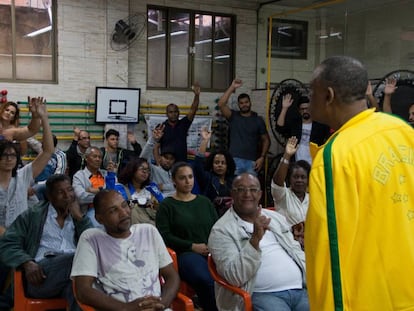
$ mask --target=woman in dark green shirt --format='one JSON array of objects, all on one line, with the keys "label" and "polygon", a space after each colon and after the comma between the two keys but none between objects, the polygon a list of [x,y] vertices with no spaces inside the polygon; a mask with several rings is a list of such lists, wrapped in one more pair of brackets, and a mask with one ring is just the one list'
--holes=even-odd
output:
[{"label": "woman in dark green shirt", "polygon": [[207,256],[209,252],[207,245],[208,238],[212,227],[218,218],[217,214],[209,198],[191,193],[194,183],[193,171],[190,165],[184,162],[177,162],[172,169],[172,177],[176,190],[174,195],[163,200],[160,205],[156,218],[156,225],[162,236],[167,246],[176,251],[178,255],[178,260],[179,272],[181,279],[188,283],[196,292],[199,298],[201,307],[206,311],[213,311],[217,310],[215,303],[214,290],[214,282],[208,270],[207,263]]}]

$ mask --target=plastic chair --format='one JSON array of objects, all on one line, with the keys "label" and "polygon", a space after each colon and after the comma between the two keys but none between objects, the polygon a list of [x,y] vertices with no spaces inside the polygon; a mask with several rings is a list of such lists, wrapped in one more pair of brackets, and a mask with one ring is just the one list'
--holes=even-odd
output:
[{"label": "plastic chair", "polygon": [[252,303],[250,294],[246,291],[238,287],[234,286],[230,284],[223,278],[219,275],[216,269],[216,266],[210,253],[208,256],[208,268],[215,282],[219,284],[221,286],[234,293],[238,295],[243,299],[246,311],[253,311]]},{"label": "plastic chair", "polygon": [[[182,280],[181,279],[180,286],[180,290],[178,290],[186,296],[191,298],[192,297],[196,294],[194,289],[184,281]],[[176,253],[173,249],[167,247],[167,249],[170,255],[173,260],[173,263],[174,267],[178,273],[178,261]]]},{"label": "plastic chair", "polygon": [[[173,301],[171,305],[172,310],[175,311],[194,311],[194,306],[192,300],[183,294],[179,292],[178,292],[176,297]],[[81,303],[78,299],[76,293],[75,279],[73,279],[72,283],[74,296],[80,308],[84,311],[94,311],[96,310],[92,307],[88,305]],[[159,280],[162,282],[162,279]],[[20,309],[16,309],[16,311],[18,310]]]},{"label": "plastic chair", "polygon": [[66,299],[62,298],[46,298],[42,299],[36,298],[30,298],[26,297],[24,289],[22,276],[22,272],[18,270],[14,270],[14,310],[19,311],[40,311],[49,310],[66,309],[68,305]]}]

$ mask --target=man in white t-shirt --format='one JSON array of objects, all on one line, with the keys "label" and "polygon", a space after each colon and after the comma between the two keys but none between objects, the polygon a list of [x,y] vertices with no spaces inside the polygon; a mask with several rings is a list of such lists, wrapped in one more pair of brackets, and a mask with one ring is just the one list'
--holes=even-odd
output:
[{"label": "man in white t-shirt", "polygon": [[[103,190],[95,196],[93,204],[96,212],[96,219],[105,227],[105,231],[95,228],[87,231],[81,236],[75,256],[71,276],[75,280],[77,297],[81,302],[100,310],[163,310],[168,307],[176,296],[179,286],[179,277],[172,264],[172,260],[160,235],[154,226],[147,224],[131,225],[131,211],[128,204],[120,193],[114,190]],[[163,278],[165,282],[161,291],[159,276]]]},{"label": "man in white t-shirt", "polygon": [[[306,286],[305,257],[299,243],[295,241],[284,216],[272,211],[263,209],[258,205],[262,194],[259,181],[255,176],[246,173],[236,177],[233,183],[232,194],[234,204],[214,225],[209,236],[208,247],[220,275],[233,285],[237,286],[250,293],[254,309],[264,311],[283,310],[308,311],[309,307]],[[215,289],[217,308],[222,311],[231,310],[244,310],[243,302],[238,296],[233,294],[218,284]]]}]

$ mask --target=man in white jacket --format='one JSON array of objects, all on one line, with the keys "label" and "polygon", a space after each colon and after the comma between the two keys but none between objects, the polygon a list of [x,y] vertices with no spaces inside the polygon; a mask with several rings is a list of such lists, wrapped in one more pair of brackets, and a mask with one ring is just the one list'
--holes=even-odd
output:
[{"label": "man in white jacket", "polygon": [[[309,311],[305,274],[305,257],[299,243],[295,241],[284,216],[270,210],[262,209],[259,203],[262,193],[258,179],[250,174],[241,174],[233,181],[232,196],[235,204],[214,225],[210,234],[208,246],[217,268],[218,273],[231,284],[240,287],[251,294],[254,309],[266,311],[281,310]],[[219,310],[244,310],[242,299],[216,284],[216,302]]]}]

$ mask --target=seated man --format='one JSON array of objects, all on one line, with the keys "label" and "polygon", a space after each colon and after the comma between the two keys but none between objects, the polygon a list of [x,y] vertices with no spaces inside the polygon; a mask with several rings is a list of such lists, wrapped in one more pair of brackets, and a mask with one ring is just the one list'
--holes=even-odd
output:
[{"label": "seated man", "polygon": [[42,202],[38,205],[23,212],[6,231],[0,242],[0,262],[12,268],[23,269],[27,283],[26,295],[30,297],[41,298],[63,297],[67,299],[71,310],[80,310],[74,299],[70,277],[69,279],[74,254],[76,247],[75,241],[79,239],[81,233],[86,229],[92,227],[90,220],[82,214],[69,178],[65,175],[53,175],[46,181],[46,195],[49,201]]},{"label": "seated man", "polygon": [[[299,243],[295,241],[284,216],[273,211],[262,209],[258,204],[262,195],[259,180],[251,174],[245,173],[236,177],[233,183],[232,194],[234,204],[216,223],[211,230],[208,247],[216,264],[217,270],[229,283],[242,288],[251,294],[254,309],[261,311],[286,310],[305,311],[309,310],[308,296],[305,287],[305,257]],[[216,285],[216,302],[219,310],[244,310],[241,298],[233,294],[221,286]]]},{"label": "seated man", "polygon": [[75,126],[74,131],[74,136],[70,146],[66,152],[68,173],[71,178],[73,178],[74,174],[79,170],[84,168],[85,165],[84,160],[84,154],[86,150],[90,147],[90,135],[87,131],[81,130]]},{"label": "seated man", "polygon": [[109,164],[113,164],[115,171],[119,174],[129,161],[132,157],[138,158],[142,150],[141,146],[137,141],[133,133],[128,133],[127,138],[134,150],[130,150],[124,149],[119,147],[119,138],[120,134],[116,129],[110,129],[105,133],[106,147],[101,147],[102,157],[102,162],[101,169],[107,169]]},{"label": "seated man", "polygon": [[[78,300],[99,310],[163,310],[168,307],[176,296],[179,286],[179,277],[173,266],[171,258],[160,235],[154,226],[147,224],[131,225],[131,211],[128,204],[120,193],[114,190],[101,190],[94,199],[97,220],[105,227],[105,231],[97,229],[88,230],[81,236],[75,256],[71,276],[75,281]],[[165,283],[161,289],[159,275],[164,279]]]},{"label": "seated man", "polygon": [[101,227],[95,219],[95,214],[92,203],[95,196],[101,189],[106,188],[107,183],[112,184],[109,188],[113,189],[115,184],[114,162],[108,166],[109,171],[100,169],[102,162],[102,155],[101,150],[97,147],[91,146],[86,149],[85,154],[85,159],[86,167],[83,169],[78,171],[73,177],[73,185],[75,193],[80,202],[82,211],[85,212],[92,222],[95,227]]}]

